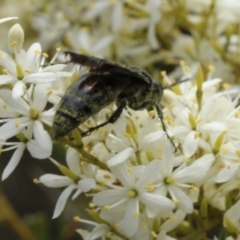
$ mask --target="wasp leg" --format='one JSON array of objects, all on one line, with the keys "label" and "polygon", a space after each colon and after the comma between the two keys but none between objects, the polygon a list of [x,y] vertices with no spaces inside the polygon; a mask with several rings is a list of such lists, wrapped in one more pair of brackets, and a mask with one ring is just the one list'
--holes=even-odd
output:
[{"label": "wasp leg", "polygon": [[108,123],[112,123],[113,124],[120,116],[123,110],[126,106],[126,100],[124,100],[126,99],[122,100],[119,104],[117,108],[109,118],[107,121],[101,124],[96,126],[96,127],[89,128],[89,130],[80,134],[83,136],[85,136],[90,134],[91,132],[96,130],[108,124]]},{"label": "wasp leg", "polygon": [[169,139],[174,148],[174,152],[178,151],[177,150],[177,149],[174,143],[168,134],[165,124],[163,120],[163,113],[161,109],[160,109],[158,105],[155,105],[157,112],[162,124],[163,130],[166,134],[167,138]]}]

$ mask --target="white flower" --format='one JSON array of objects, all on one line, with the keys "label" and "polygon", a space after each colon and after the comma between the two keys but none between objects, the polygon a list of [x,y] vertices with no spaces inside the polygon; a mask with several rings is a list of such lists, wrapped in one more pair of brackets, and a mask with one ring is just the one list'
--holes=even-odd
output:
[{"label": "white flower", "polygon": [[126,163],[124,162],[115,166],[111,167],[111,171],[117,179],[121,182],[122,186],[112,185],[108,186],[113,189],[104,190],[98,193],[94,196],[93,201],[96,205],[101,206],[107,206],[107,208],[117,208],[123,205],[127,207],[122,209],[125,213],[123,218],[123,222],[122,226],[123,230],[128,237],[133,236],[137,230],[139,222],[140,208],[140,203],[144,203],[146,212],[149,217],[153,217],[160,212],[169,212],[174,206],[172,202],[168,199],[158,194],[148,192],[148,185],[155,181],[158,177],[160,168],[160,163],[157,159],[148,164],[142,174],[136,179],[131,172],[135,169],[128,168]]},{"label": "white flower", "polygon": [[31,138],[31,137],[27,131],[23,131],[24,142],[10,142],[0,141],[0,145],[6,147],[2,149],[1,148],[1,152],[10,151],[10,150],[14,150],[14,152],[12,156],[4,170],[2,176],[2,180],[5,180],[14,170],[18,164],[22,157],[25,149],[27,148],[30,153],[34,158],[41,159],[45,159],[51,155],[52,151],[52,143],[48,133],[40,126],[39,125],[41,134],[39,137],[40,142],[44,143],[46,147],[42,148],[43,144],[39,145],[37,141],[32,139]]},{"label": "white flower", "polygon": [[[9,43],[11,50],[15,52],[15,59],[6,53],[2,51],[0,53],[0,63],[4,69],[6,74],[0,75],[0,85],[12,84],[13,88],[12,91],[12,95],[14,99],[18,99],[19,97],[23,96],[27,89],[27,84],[31,83],[34,84],[43,84],[58,80],[58,75],[54,72],[57,66],[49,66],[42,70],[41,64],[45,64],[41,59],[41,46],[38,42],[31,45],[27,52],[21,49],[23,42],[23,31],[19,24],[17,24],[10,30],[9,37]],[[65,67],[62,63],[61,68]]]},{"label": "white flower", "polygon": [[[8,139],[16,135],[26,128],[31,139],[34,135],[34,138],[42,149],[49,149],[49,145],[52,146],[50,135],[46,139],[45,133],[43,130],[43,123],[51,127],[54,112],[52,108],[44,112],[44,108],[46,107],[48,97],[46,92],[44,86],[38,84],[37,86],[30,88],[24,99],[20,97],[17,101],[11,97],[11,91],[7,89],[0,90],[0,96],[2,99],[6,109],[9,108],[11,109],[10,115],[8,119],[3,119],[5,120],[1,122],[6,122],[0,128],[0,134],[2,139]],[[13,113],[16,113],[14,118]]]},{"label": "white flower", "polygon": [[206,173],[206,167],[198,165],[194,165],[186,167],[184,167],[184,164],[180,165],[177,169],[174,169],[174,157],[170,143],[166,142],[163,149],[162,158],[160,169],[160,173],[161,179],[158,184],[158,188],[155,192],[166,196],[168,192],[174,201],[177,206],[183,211],[190,214],[193,210],[193,205],[192,201],[188,195],[188,190],[192,187],[191,184],[196,183],[204,177]]},{"label": "white flower", "polygon": [[[77,198],[82,192],[87,192],[92,189],[95,188],[96,184],[94,179],[93,178],[89,178],[82,174],[81,171],[79,163],[79,158],[78,154],[74,149],[70,148],[69,147],[66,158],[67,164],[69,168],[68,170],[64,167],[65,171],[67,171],[68,175],[69,176],[61,176],[53,174],[46,174],[42,176],[39,178],[39,182],[40,182],[49,187],[57,188],[62,187],[66,187],[61,194],[56,204],[53,216],[53,218],[57,218],[60,215],[64,208],[66,204],[67,200],[73,191],[76,190],[72,198],[73,199]],[[51,161],[61,169],[63,167],[58,164],[55,160],[51,159]]]},{"label": "white flower", "polygon": [[[120,31],[123,25],[124,17],[125,15],[123,10],[124,6],[124,1],[120,1],[100,0],[96,1],[98,2],[93,3],[89,10],[86,13],[84,17],[85,20],[91,20],[98,16],[99,16],[103,19],[103,23],[105,20],[107,23],[111,23],[111,27],[113,32],[115,32],[115,33]],[[109,22],[109,18],[111,19]]]},{"label": "white flower", "polygon": [[[76,230],[81,236],[83,239],[84,240],[91,240],[100,239],[98,238],[102,237],[102,239],[106,239],[102,236],[104,236],[104,234],[110,231],[110,227],[108,225],[104,224],[93,224],[97,226],[89,233],[88,231],[81,229]],[[87,223],[90,221],[84,221],[80,220],[80,222]]]}]

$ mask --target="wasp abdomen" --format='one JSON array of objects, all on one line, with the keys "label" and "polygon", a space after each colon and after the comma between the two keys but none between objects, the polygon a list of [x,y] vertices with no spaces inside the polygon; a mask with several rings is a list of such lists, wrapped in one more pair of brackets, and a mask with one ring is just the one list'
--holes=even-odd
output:
[{"label": "wasp abdomen", "polygon": [[59,108],[56,112],[54,120],[53,128],[52,129],[53,139],[58,139],[64,136],[73,129],[77,127],[80,124],[87,120],[92,114],[92,110],[91,109],[80,97],[73,95],[65,95],[61,100],[59,104]]}]

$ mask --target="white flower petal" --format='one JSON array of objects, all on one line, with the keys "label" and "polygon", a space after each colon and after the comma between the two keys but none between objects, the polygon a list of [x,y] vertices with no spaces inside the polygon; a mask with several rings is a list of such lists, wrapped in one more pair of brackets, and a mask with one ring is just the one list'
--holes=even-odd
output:
[{"label": "white flower petal", "polygon": [[39,113],[43,111],[47,103],[48,99],[46,88],[44,85],[36,85],[34,89],[33,95],[33,99],[32,106],[35,110],[39,112]]},{"label": "white flower petal", "polygon": [[0,19],[0,24],[10,20],[17,19],[19,18],[17,17],[8,17]]},{"label": "white flower petal", "polygon": [[210,122],[212,123],[203,124],[203,125],[199,127],[199,131],[203,132],[210,133],[222,132],[227,130],[227,125],[223,123],[219,122]]},{"label": "white flower petal", "polygon": [[52,219],[56,218],[60,215],[64,208],[66,204],[68,198],[74,189],[76,187],[73,185],[68,186],[65,190],[64,188],[64,190],[61,194],[57,201],[53,216]]},{"label": "white flower petal", "polygon": [[205,176],[207,172],[205,167],[202,166],[202,167],[198,165],[199,166],[192,165],[188,167],[186,167],[176,172],[176,174],[174,174],[174,178],[175,178],[177,182],[182,183],[187,183],[185,182],[191,183],[195,183],[199,181]]},{"label": "white flower petal", "polygon": [[198,147],[198,145],[199,137],[196,137],[196,133],[195,131],[191,131],[186,137],[184,141],[182,146],[184,155],[187,157],[191,157],[196,151]]},{"label": "white flower petal", "polygon": [[42,149],[39,144],[36,140],[30,139],[32,140],[28,141],[27,146],[28,151],[30,152],[31,156],[37,159],[45,159],[51,156],[51,152],[53,151],[50,150],[46,151],[46,149]]},{"label": "white flower petal", "polygon": [[96,187],[96,183],[94,179],[90,178],[85,178],[81,180],[80,180],[78,184],[78,185],[82,190],[83,192],[87,192],[92,189]]},{"label": "white flower petal", "polygon": [[43,127],[42,123],[40,121],[36,120],[35,122],[34,120],[33,129],[34,137],[36,141],[39,145],[42,150],[45,151],[50,157],[52,150],[52,142],[51,138],[49,134]]},{"label": "white flower petal", "polygon": [[238,174],[239,167],[237,166],[227,166],[221,170],[217,175],[215,180],[217,183],[221,183],[226,182],[233,178],[236,174],[237,172]]},{"label": "white flower petal", "polygon": [[[2,51],[1,50],[1,54],[0,63],[4,69],[6,69],[9,75],[12,75],[12,77],[16,76],[17,76],[16,65],[15,61],[14,61],[10,55]],[[17,78],[15,77],[15,81],[17,81]]]},{"label": "white flower petal", "polygon": [[18,164],[23,154],[24,150],[26,146],[24,143],[19,143],[19,147],[16,149],[11,158],[9,162],[5,168],[2,175],[2,180],[4,180],[11,174]]},{"label": "white flower petal", "polygon": [[164,177],[165,176],[169,176],[171,175],[174,163],[174,159],[173,148],[172,144],[168,141],[166,141],[163,147],[162,158],[162,165],[160,170]]},{"label": "white flower petal", "polygon": [[33,43],[29,48],[24,59],[24,65],[23,63],[24,68],[33,70],[34,71],[39,65],[41,53],[42,51],[40,43]]},{"label": "white flower petal", "polygon": [[98,2],[95,2],[90,10],[85,14],[84,19],[87,20],[91,20],[100,14],[102,14],[102,13],[111,3],[107,1],[102,1]]},{"label": "white flower petal", "polygon": [[104,224],[99,224],[98,226],[94,228],[92,232],[89,234],[88,239],[90,240],[94,240],[100,237],[104,236],[104,234],[110,231],[110,227],[108,225]]},{"label": "white flower petal", "polygon": [[79,154],[76,150],[70,147],[69,147],[66,154],[66,161],[69,168],[72,172],[78,176],[80,176],[80,169]]},{"label": "white flower petal", "polygon": [[24,117],[21,118],[10,120],[6,123],[0,127],[0,135],[1,139],[9,139],[11,137],[15,136],[17,134],[25,127],[29,124],[29,122],[28,118]]},{"label": "white flower petal", "polygon": [[62,176],[54,174],[43,174],[39,179],[39,181],[45,185],[45,186],[53,188],[65,187],[75,183],[73,181],[73,180],[65,176]]},{"label": "white flower petal", "polygon": [[172,185],[170,186],[169,187],[169,191],[171,196],[173,196],[179,201],[178,205],[180,209],[186,213],[192,213],[193,209],[193,204],[191,200],[187,195],[186,193],[182,191],[179,187]]},{"label": "white flower petal", "polygon": [[160,229],[165,231],[168,232],[169,232],[177,227],[184,219],[186,215],[187,214],[180,209],[179,209],[175,212],[174,217],[170,218],[161,225]]},{"label": "white flower petal", "polygon": [[112,167],[124,162],[125,161],[134,153],[134,149],[132,148],[126,148],[126,149],[120,152],[110,159],[109,159],[107,163],[108,165],[108,167]]},{"label": "white flower petal", "polygon": [[[139,203],[137,199],[138,198],[134,198],[129,200],[128,201],[127,205],[126,210],[123,221],[123,229],[126,235],[126,236],[131,237],[136,233],[138,227],[139,221],[139,215],[138,217],[139,211]],[[135,215],[136,213],[136,217]]]},{"label": "white flower petal", "polygon": [[11,83],[16,81],[16,78],[14,76],[10,75],[0,75],[0,85]]},{"label": "white flower petal", "polygon": [[113,5],[112,15],[112,19],[111,23],[112,25],[112,29],[113,33],[116,33],[120,31],[123,25],[124,20],[123,3],[121,2],[115,2],[114,7]]},{"label": "white flower petal", "polygon": [[145,203],[146,209],[147,214],[149,218],[151,218],[155,216],[160,212],[166,212],[171,210],[175,207],[172,201],[164,196],[148,193],[144,192],[146,193],[141,194],[140,198],[141,202]]},{"label": "white flower petal", "polygon": [[206,154],[201,157],[194,162],[193,162],[191,166],[194,166],[205,167],[206,171],[207,172],[212,165],[215,159],[215,155],[211,153],[207,154]]},{"label": "white flower petal", "polygon": [[144,138],[140,141],[139,145],[139,149],[143,149],[148,146],[152,143],[164,137],[165,137],[165,132],[163,131],[156,131],[158,132],[154,132],[147,135],[143,137]]},{"label": "white flower petal", "polygon": [[151,183],[155,180],[156,180],[159,175],[161,166],[161,162],[159,160],[155,160],[151,162],[147,165],[147,166],[142,174],[141,174],[136,186],[144,188],[146,186],[150,183]]},{"label": "white flower petal", "polygon": [[111,171],[116,178],[121,182],[123,186],[127,188],[135,186],[135,180],[133,174],[129,173],[127,170],[128,167],[126,163],[125,162],[123,163],[118,165],[111,168]]},{"label": "white flower petal", "polygon": [[58,78],[56,73],[48,72],[42,72],[40,73],[33,73],[28,75],[24,80],[25,83],[42,84],[43,84],[55,81]]},{"label": "white flower petal", "polygon": [[93,199],[94,205],[95,203],[98,207],[99,206],[111,205],[127,197],[126,190],[124,189],[109,189],[100,192],[94,195]]},{"label": "white flower petal", "polygon": [[[66,64],[54,64],[56,65],[51,65],[46,67],[41,71],[43,72],[56,72],[61,71],[65,66],[66,68]],[[70,77],[72,74],[73,73],[63,72],[65,74]]]},{"label": "white flower petal", "polygon": [[12,95],[13,99],[17,99],[24,95],[26,88],[25,83],[22,81],[17,81],[14,86],[12,90]]}]

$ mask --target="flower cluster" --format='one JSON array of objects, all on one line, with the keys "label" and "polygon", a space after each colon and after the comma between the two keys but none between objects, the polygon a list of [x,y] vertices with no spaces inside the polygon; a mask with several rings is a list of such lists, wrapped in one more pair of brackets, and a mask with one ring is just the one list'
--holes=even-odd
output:
[{"label": "flower cluster", "polygon": [[[229,239],[240,238],[239,227],[240,215],[238,210],[240,202],[238,198],[240,153],[239,149],[240,131],[239,96],[235,97],[237,91],[228,89],[221,79],[213,77],[213,66],[205,75],[200,66],[189,68],[183,61],[181,65],[184,77],[191,76],[190,80],[175,86],[170,90],[163,90],[162,108],[167,135],[155,110],[133,111],[127,107],[114,125],[108,125],[81,139],[80,131],[102,124],[117,107],[113,103],[83,123],[68,136],[57,141],[66,151],[66,165],[62,165],[52,157],[52,149],[51,128],[58,103],[69,85],[76,80],[76,75],[82,75],[77,66],[70,68],[64,64],[55,64],[60,49],[49,63],[45,63],[48,54],[42,52],[41,43],[33,43],[27,51],[23,50],[24,32],[20,24],[15,24],[10,30],[8,36],[9,54],[0,50],[0,124],[0,139],[1,151],[14,151],[2,175],[2,180],[6,179],[15,169],[25,150],[29,151],[32,157],[38,159],[48,159],[61,171],[62,175],[46,173],[34,181],[53,188],[64,188],[58,200],[53,215],[54,219],[62,213],[69,198],[74,199],[83,194],[90,198],[88,211],[94,222],[75,217],[77,221],[84,222],[94,226],[92,233],[82,229],[77,230],[85,240],[109,237],[117,239],[178,239],[185,234],[189,238],[195,234],[208,236],[208,232],[214,228],[224,226],[228,231]],[[106,1],[95,1],[92,7],[85,5],[84,21],[96,20],[109,25],[113,34],[98,40],[99,48],[94,49],[89,45],[90,39],[87,32],[82,29],[80,33],[81,41],[72,38],[74,43],[80,44],[83,52],[99,54],[104,49],[114,43],[124,27],[124,8],[128,5],[132,15],[139,13],[144,14],[144,18],[135,22],[136,33],[141,29],[147,32],[145,42],[149,43],[146,49],[159,49],[159,43],[154,32],[160,19],[158,12],[161,6],[159,1],[147,1],[143,3],[135,4],[130,1]],[[172,80],[162,71],[163,82],[171,84]],[[109,14],[113,18],[117,16],[120,21],[109,21]],[[119,53],[127,56],[127,52],[118,48]],[[143,50],[136,53],[147,56]],[[140,65],[153,63],[153,60]],[[134,51],[129,54],[134,56]],[[210,221],[211,216],[215,221]]]}]

